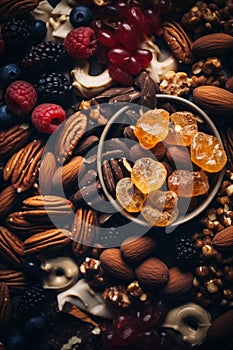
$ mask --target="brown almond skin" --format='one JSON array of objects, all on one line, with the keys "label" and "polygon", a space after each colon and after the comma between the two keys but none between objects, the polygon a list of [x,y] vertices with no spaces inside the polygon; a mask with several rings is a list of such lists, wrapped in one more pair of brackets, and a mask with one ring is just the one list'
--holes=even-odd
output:
[{"label": "brown almond skin", "polygon": [[121,250],[116,248],[111,248],[103,251],[100,256],[100,260],[102,264],[103,269],[107,272],[112,276],[119,279],[128,280],[135,278],[135,276],[134,272],[126,263],[123,259],[121,255]]},{"label": "brown almond skin", "polygon": [[185,273],[181,271],[178,267],[174,267],[169,270],[169,276],[167,285],[164,287],[163,292],[166,295],[174,296],[183,294],[184,293],[188,291],[192,288],[193,277],[192,273]]},{"label": "brown almond skin", "polygon": [[213,239],[213,242],[216,248],[220,250],[233,250],[233,226],[229,226],[216,234]]},{"label": "brown almond skin", "polygon": [[168,275],[169,271],[167,266],[164,262],[159,259],[152,257],[147,259],[138,266],[135,270],[135,274],[138,280],[145,285],[156,287],[160,286],[165,283],[166,283],[168,279]]},{"label": "brown almond skin", "polygon": [[233,76],[231,77],[226,81],[225,86],[226,89],[233,93]]},{"label": "brown almond skin", "polygon": [[138,263],[145,259],[145,258],[149,257],[156,247],[156,241],[153,239],[149,237],[145,236],[141,237],[131,237],[125,240],[122,244],[120,249],[123,257],[125,260],[131,263]]},{"label": "brown almond skin", "polygon": [[231,309],[216,319],[214,321],[207,331],[207,335],[210,339],[215,340],[227,337],[233,334],[233,310]]},{"label": "brown almond skin", "polygon": [[221,116],[231,116],[233,112],[233,93],[225,89],[213,86],[199,86],[193,90],[193,97],[194,101],[199,107],[203,108],[212,113],[219,116],[221,119]]},{"label": "brown almond skin", "polygon": [[192,52],[201,57],[221,56],[226,53],[232,50],[233,48],[233,38],[231,35],[223,33],[215,33],[213,34],[208,34],[199,38],[195,41],[193,43],[191,48]]}]

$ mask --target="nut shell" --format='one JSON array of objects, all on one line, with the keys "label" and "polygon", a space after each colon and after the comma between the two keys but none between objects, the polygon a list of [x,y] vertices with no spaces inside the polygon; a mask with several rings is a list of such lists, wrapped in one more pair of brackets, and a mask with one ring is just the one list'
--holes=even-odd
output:
[{"label": "nut shell", "polygon": [[149,237],[146,236],[142,237],[132,237],[125,240],[120,247],[123,258],[131,263],[137,263],[143,260],[148,257],[152,253],[156,246],[156,244],[155,240]]},{"label": "nut shell", "polygon": [[134,278],[135,278],[134,271],[126,264],[121,255],[121,250],[116,248],[111,248],[103,251],[100,256],[100,260],[102,264],[103,269],[111,275],[116,278],[126,280],[130,280]]},{"label": "nut shell", "polygon": [[154,286],[154,287],[159,286],[167,282],[168,278],[168,275],[169,271],[167,266],[164,262],[159,259],[152,257],[147,259],[136,268],[135,273],[136,276],[139,281],[145,285]]}]

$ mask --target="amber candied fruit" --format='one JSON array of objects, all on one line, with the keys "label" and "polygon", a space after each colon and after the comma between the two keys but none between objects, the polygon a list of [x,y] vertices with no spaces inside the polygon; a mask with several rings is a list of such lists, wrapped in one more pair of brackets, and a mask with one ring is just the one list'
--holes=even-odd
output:
[{"label": "amber candied fruit", "polygon": [[116,186],[116,196],[122,207],[128,211],[129,212],[137,212],[141,211],[141,210],[146,198],[144,194],[139,191],[132,183],[130,178],[126,177],[128,178],[124,178],[119,181],[118,182]]},{"label": "amber candied fruit", "polygon": [[147,203],[148,201],[159,210],[170,209],[174,208],[177,204],[178,198],[176,193],[172,191],[166,191],[156,190],[150,192],[147,197]]},{"label": "amber candied fruit", "polygon": [[134,129],[134,134],[138,139],[141,146],[147,149],[150,149],[156,146],[157,143],[165,139],[168,134],[168,130],[170,114],[166,110],[160,109],[153,109],[155,110],[150,110],[143,114],[138,120]]},{"label": "amber candied fruit", "polygon": [[178,145],[189,146],[191,142],[193,136],[197,133],[198,129],[197,121],[196,118],[193,113],[186,111],[180,111],[173,113],[170,118],[169,132],[167,137],[164,141],[168,144],[174,144]]},{"label": "amber candied fruit", "polygon": [[149,205],[145,205],[141,212],[141,213],[145,220],[154,226],[163,227],[167,226],[174,222],[177,218],[179,213],[178,209],[176,206],[172,209],[164,210],[166,211],[161,211]]},{"label": "amber candied fruit", "polygon": [[148,157],[144,157],[146,158],[141,158],[136,161],[133,166],[131,173],[131,178],[132,182],[142,193],[146,194],[161,187],[165,181],[167,176],[167,172],[163,164]]},{"label": "amber candied fruit", "polygon": [[175,170],[168,178],[168,186],[171,191],[175,192],[178,196],[183,197],[192,197],[202,195],[208,192],[209,188],[209,183],[208,178],[203,171],[189,172],[191,171],[185,170]]},{"label": "amber candied fruit", "polygon": [[193,163],[194,163],[204,170],[208,172],[219,172],[225,166],[227,162],[227,158],[226,154],[222,145],[216,136],[206,134],[202,132],[198,132],[193,138],[191,144],[191,159]]}]

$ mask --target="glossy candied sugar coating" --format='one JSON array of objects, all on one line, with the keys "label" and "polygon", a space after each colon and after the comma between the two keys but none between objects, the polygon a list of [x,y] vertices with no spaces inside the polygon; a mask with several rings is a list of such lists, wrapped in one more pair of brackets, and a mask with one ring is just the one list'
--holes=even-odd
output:
[{"label": "glossy candied sugar coating", "polygon": [[164,211],[161,211],[149,205],[145,205],[141,212],[142,215],[145,219],[147,221],[152,225],[154,226],[163,227],[167,226],[174,222],[177,218],[179,213],[177,206],[176,206],[172,209],[168,209]]},{"label": "glossy candied sugar coating", "polygon": [[135,162],[131,172],[131,178],[132,182],[142,193],[146,194],[152,191],[160,188],[166,180],[167,172],[163,164],[148,157],[138,159],[136,162]]},{"label": "glossy candied sugar coating", "polygon": [[169,176],[168,181],[168,186],[170,190],[175,192],[178,196],[183,197],[192,197],[202,195],[208,192],[210,187],[208,178],[203,171],[189,172],[191,171],[185,170],[176,170]]},{"label": "glossy candied sugar coating", "polygon": [[186,111],[179,111],[172,114],[171,115],[170,119],[169,132],[167,137],[164,141],[168,144],[175,144],[185,146],[189,146],[191,142],[192,138],[198,131],[198,127],[196,118],[193,113]]},{"label": "glossy candied sugar coating", "polygon": [[169,113],[165,110],[161,109],[153,109],[155,110],[150,110],[143,114],[141,118],[138,120],[134,130],[134,134],[138,139],[141,146],[147,149],[150,149],[156,146],[157,143],[165,139],[168,134],[169,121],[170,117]]},{"label": "glossy candied sugar coating", "polygon": [[129,212],[137,212],[141,211],[143,205],[146,199],[145,195],[138,190],[133,184],[130,178],[124,178],[119,181],[118,182],[116,186],[116,196],[118,200],[124,209],[125,209]]},{"label": "glossy candied sugar coating", "polygon": [[173,209],[177,204],[178,200],[177,194],[175,192],[171,191],[166,191],[156,190],[150,192],[147,197],[147,201],[148,201],[159,210]]},{"label": "glossy candied sugar coating", "polygon": [[221,170],[226,164],[227,160],[227,156],[223,147],[221,143],[216,136],[206,134],[202,132],[198,132],[193,138],[191,144],[191,158],[192,162],[198,165],[199,167],[208,172],[217,172]]}]

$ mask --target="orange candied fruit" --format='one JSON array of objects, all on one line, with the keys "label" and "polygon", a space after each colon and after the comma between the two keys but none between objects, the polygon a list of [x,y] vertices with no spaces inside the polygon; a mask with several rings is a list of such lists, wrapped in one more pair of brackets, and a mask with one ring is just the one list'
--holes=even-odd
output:
[{"label": "orange candied fruit", "polygon": [[198,127],[196,118],[193,113],[186,111],[179,111],[172,114],[170,119],[169,132],[167,137],[164,141],[168,144],[174,144],[178,145],[189,146],[193,137],[198,131]]},{"label": "orange candied fruit", "polygon": [[116,197],[120,203],[122,207],[128,211],[129,212],[137,212],[141,211],[143,205],[146,199],[146,196],[142,193],[132,184],[131,179],[127,177],[128,178],[123,178],[119,180],[116,186]]},{"label": "orange candied fruit", "polygon": [[166,110],[162,109],[153,109],[155,110],[150,110],[143,114],[138,120],[136,125],[134,129],[134,134],[138,139],[141,146],[147,149],[150,149],[156,146],[157,143],[165,139],[168,134],[168,130],[170,114]]},{"label": "orange candied fruit", "polygon": [[190,149],[192,163],[194,163],[204,170],[208,172],[218,172],[223,169],[227,162],[227,158],[226,154],[222,145],[216,136],[206,134],[202,132],[198,132],[193,138],[191,144],[191,151]]},{"label": "orange candied fruit", "polygon": [[199,171],[193,172],[186,170],[175,170],[168,178],[168,186],[171,191],[175,192],[178,196],[183,197],[192,197],[202,195],[208,192],[209,190],[209,183],[208,178],[204,173],[203,171]]},{"label": "orange candied fruit", "polygon": [[132,182],[142,193],[147,194],[152,191],[158,189],[162,186],[166,179],[167,173],[166,169],[163,164],[148,157],[144,157],[146,158],[141,158],[136,161],[133,166],[131,173],[131,178]]}]

